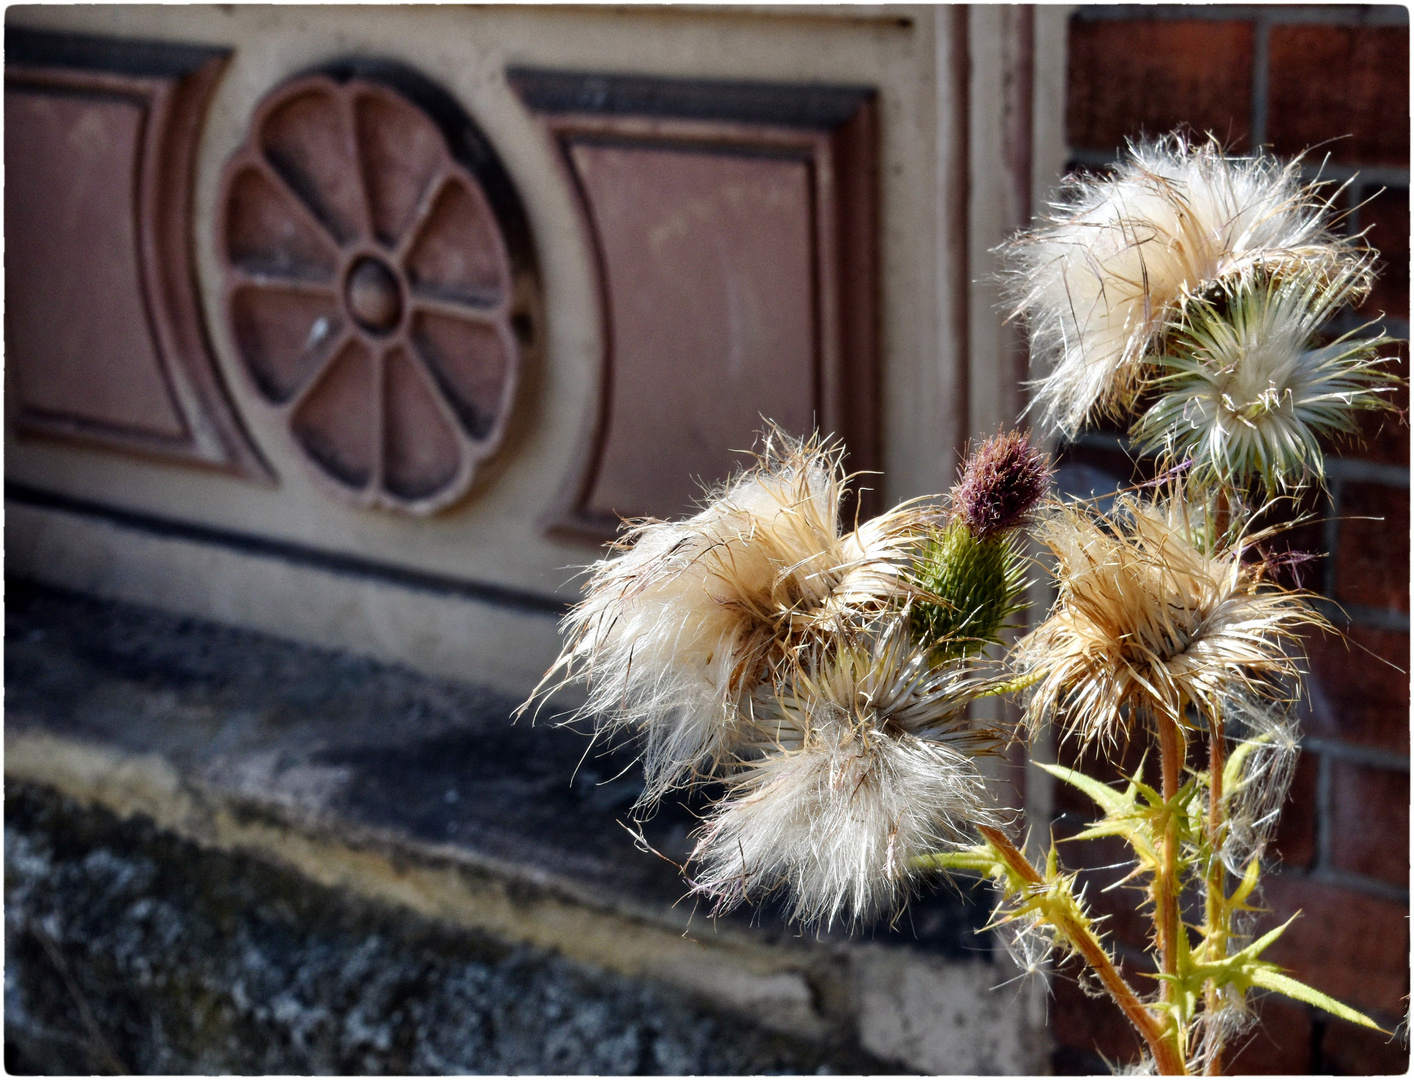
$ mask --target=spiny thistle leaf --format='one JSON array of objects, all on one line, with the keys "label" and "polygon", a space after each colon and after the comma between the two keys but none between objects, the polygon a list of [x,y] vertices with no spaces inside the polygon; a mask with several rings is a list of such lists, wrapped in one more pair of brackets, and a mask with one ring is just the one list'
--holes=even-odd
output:
[{"label": "spiny thistle leaf", "polygon": [[1388,1034],[1385,1030],[1364,1014],[1289,976],[1269,968],[1257,968],[1252,975],[1253,985],[1268,989],[1321,1009],[1339,1018]]},{"label": "spiny thistle leaf", "polygon": [[1075,787],[1093,800],[1107,813],[1114,812],[1132,801],[1132,797],[1120,792],[1097,780],[1075,770],[1057,765],[1035,762],[1037,766],[1050,775]]},{"label": "spiny thistle leaf", "polygon": [[1179,965],[1180,975],[1158,977],[1179,983],[1182,991],[1191,995],[1209,979],[1218,987],[1233,986],[1243,993],[1254,986],[1274,991],[1325,1010],[1338,1017],[1380,1031],[1384,1030],[1367,1016],[1283,973],[1275,964],[1261,959],[1261,954],[1277,940],[1298,916],[1294,915],[1284,923],[1270,931],[1241,950],[1221,960],[1204,963],[1187,962]]}]

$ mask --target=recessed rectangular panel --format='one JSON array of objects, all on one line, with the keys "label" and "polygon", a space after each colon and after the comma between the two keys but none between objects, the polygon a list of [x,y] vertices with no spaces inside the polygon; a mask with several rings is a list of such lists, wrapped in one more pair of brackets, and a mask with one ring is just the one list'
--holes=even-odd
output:
[{"label": "recessed rectangular panel", "polygon": [[679,513],[690,510],[703,482],[724,479],[743,459],[729,451],[750,448],[765,416],[793,432],[808,433],[816,422],[818,354],[815,311],[815,255],[811,165],[807,158],[585,141],[568,148],[586,199],[603,260],[612,349],[605,442],[584,509],[595,516]]},{"label": "recessed rectangular panel", "polygon": [[184,430],[148,325],[137,239],[138,177],[146,110],[143,100],[128,97],[34,92],[10,86],[5,93],[5,138],[6,342],[13,387],[24,409],[169,439],[182,439]]},{"label": "recessed rectangular panel", "polygon": [[197,147],[207,103],[227,59],[224,49],[53,33],[5,27],[5,344],[11,420],[22,435],[52,437],[258,477],[270,476],[249,442],[209,349],[192,262],[193,194]]},{"label": "recessed rectangular panel", "polygon": [[[876,298],[877,211],[875,93],[863,87],[718,81],[514,68],[508,80],[554,137],[582,209],[603,303],[602,364],[598,399],[585,404],[585,439],[545,524],[555,532],[595,539],[611,537],[621,516],[675,516],[691,509],[703,483],[720,481],[750,460],[732,451],[750,449],[767,419],[800,437],[815,431],[841,439],[850,470],[872,470],[878,465]],[[874,513],[872,491],[860,490],[856,508]]]}]

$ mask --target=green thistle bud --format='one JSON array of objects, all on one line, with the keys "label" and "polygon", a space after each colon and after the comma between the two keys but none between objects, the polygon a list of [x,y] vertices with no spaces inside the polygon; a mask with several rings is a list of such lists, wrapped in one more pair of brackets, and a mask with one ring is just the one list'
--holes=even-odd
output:
[{"label": "green thistle bud", "polygon": [[1024,559],[1009,536],[997,535],[980,538],[964,524],[954,522],[942,528],[929,540],[913,571],[918,584],[937,600],[916,602],[912,610],[913,627],[917,637],[929,647],[937,659],[954,659],[980,650],[985,644],[996,641],[1009,618],[1025,606],[1019,600],[1027,585],[1024,576]]}]

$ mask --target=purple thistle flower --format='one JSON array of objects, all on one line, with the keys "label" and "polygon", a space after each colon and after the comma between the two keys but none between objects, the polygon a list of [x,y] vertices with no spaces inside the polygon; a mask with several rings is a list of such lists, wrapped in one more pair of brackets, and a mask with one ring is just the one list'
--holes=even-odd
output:
[{"label": "purple thistle flower", "polygon": [[986,440],[964,461],[958,482],[951,491],[955,516],[981,541],[997,536],[1021,526],[1049,489],[1051,478],[1050,462],[1046,455],[1031,445],[1028,434],[1014,430]]}]

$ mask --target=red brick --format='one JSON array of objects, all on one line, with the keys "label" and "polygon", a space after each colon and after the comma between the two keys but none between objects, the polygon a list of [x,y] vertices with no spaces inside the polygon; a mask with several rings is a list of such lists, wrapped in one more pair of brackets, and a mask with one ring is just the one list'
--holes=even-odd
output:
[{"label": "red brick", "polygon": [[1333,1073],[1337,1075],[1406,1075],[1409,1067],[1409,1049],[1402,1036],[1382,1034],[1344,1021],[1331,1020],[1320,1042],[1320,1060],[1317,1071]]},{"label": "red brick", "polygon": [[1312,674],[1307,681],[1309,707],[1302,724],[1307,735],[1338,739],[1405,754],[1409,754],[1409,634],[1352,626],[1344,634],[1346,641],[1334,634],[1311,634],[1306,640]]},{"label": "red brick", "polygon": [[1258,1025],[1250,1034],[1244,1037],[1226,1057],[1224,1072],[1230,1075],[1257,1074],[1261,1075],[1306,1074],[1312,1072],[1312,1020],[1308,1008],[1281,997],[1268,995],[1257,1000]]},{"label": "red brick", "polygon": [[1377,165],[1407,165],[1409,149],[1409,31],[1407,27],[1350,27],[1298,24],[1273,26],[1270,32],[1267,137],[1278,154],[1293,155],[1321,144],[1315,156],[1316,161],[1328,151],[1333,161]]},{"label": "red brick", "polygon": [[1160,135],[1184,124],[1201,133],[1210,131],[1233,148],[1245,148],[1250,131],[1253,37],[1251,24],[1245,21],[1178,20],[1086,20],[1073,18],[1070,23],[1067,133],[1070,146],[1108,150],[1139,134]]},{"label": "red brick", "polygon": [[1406,887],[1409,879],[1409,777],[1407,773],[1378,769],[1347,761],[1332,760],[1327,766],[1331,771],[1330,806],[1330,858],[1335,868],[1382,879]]},{"label": "red brick", "polygon": [[[1275,509],[1283,525],[1282,530],[1259,545],[1258,550],[1263,558],[1267,560],[1270,579],[1286,588],[1303,589],[1318,589],[1324,572],[1326,543],[1324,519],[1329,513],[1329,499],[1313,485],[1300,495],[1298,501]],[[1292,520],[1301,517],[1305,519],[1296,524],[1291,524]]]},{"label": "red brick", "polygon": [[1098,1053],[1113,1062],[1130,1063],[1137,1061],[1141,1051],[1141,1040],[1117,1006],[1107,997],[1089,997],[1076,983],[1068,966],[1054,977],[1050,1007],[1050,1025],[1055,1039],[1061,1046]]},{"label": "red brick", "polygon": [[1258,934],[1274,928],[1299,910],[1303,913],[1263,955],[1282,966],[1299,980],[1358,1009],[1401,1015],[1409,981],[1409,934],[1407,905],[1328,885],[1318,884],[1291,872],[1266,878],[1264,904],[1271,910],[1258,921]]},{"label": "red brick", "polygon": [[1365,239],[1380,253],[1382,266],[1374,287],[1362,311],[1372,317],[1382,314],[1395,318],[1409,319],[1409,213],[1409,192],[1407,188],[1388,189],[1370,199],[1359,209],[1359,224],[1362,229],[1368,228]]},{"label": "red brick", "polygon": [[1409,491],[1383,485],[1348,483],[1343,486],[1338,512],[1339,520],[1338,546],[1335,556],[1336,599],[1340,602],[1409,611]]},{"label": "red brick", "polygon": [[1309,752],[1302,752],[1298,759],[1290,790],[1278,824],[1275,840],[1276,852],[1287,867],[1301,867],[1310,865],[1315,856],[1318,756]]}]

